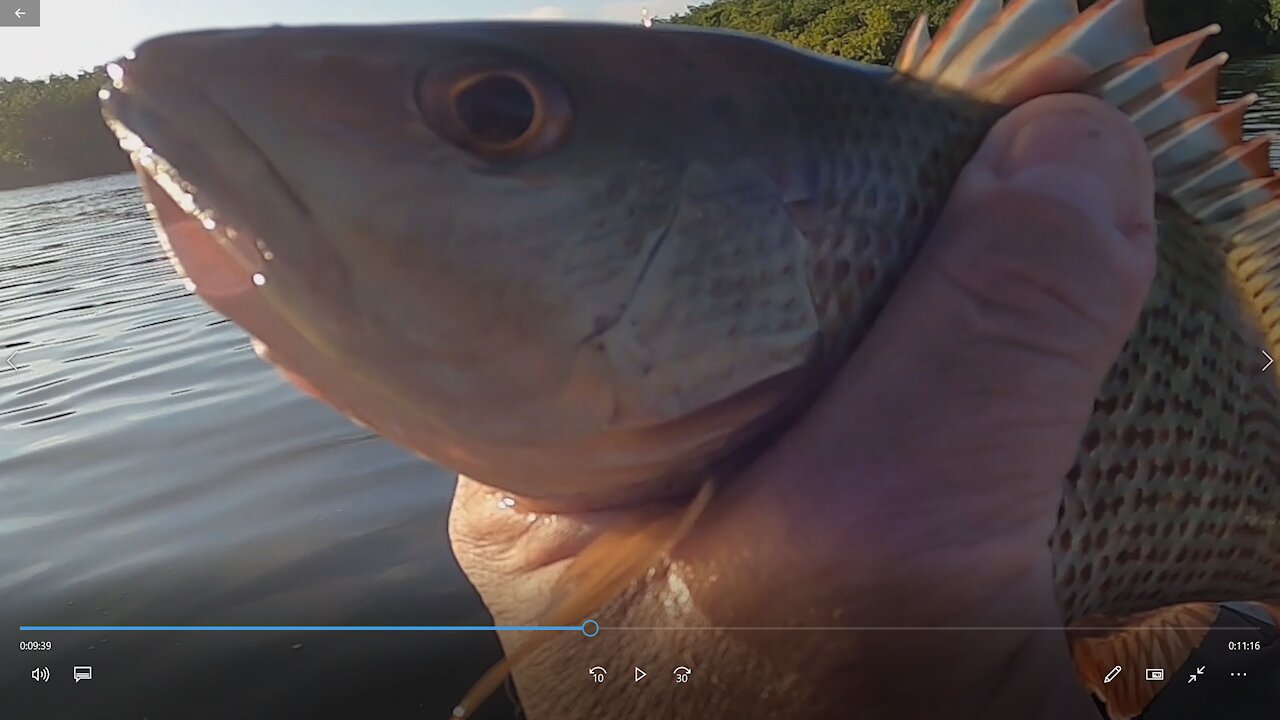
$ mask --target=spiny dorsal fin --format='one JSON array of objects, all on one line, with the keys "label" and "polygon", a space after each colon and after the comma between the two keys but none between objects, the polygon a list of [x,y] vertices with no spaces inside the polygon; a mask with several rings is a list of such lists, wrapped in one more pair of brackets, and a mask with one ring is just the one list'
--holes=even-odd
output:
[{"label": "spiny dorsal fin", "polygon": [[986,27],[998,16],[1001,10],[1001,0],[965,0],[956,9],[938,33],[927,52],[921,60],[918,67],[912,74],[922,78],[934,78]]},{"label": "spiny dorsal fin", "polygon": [[1168,192],[1176,199],[1184,202],[1209,193],[1212,189],[1242,182],[1250,178],[1263,177],[1269,172],[1272,136],[1262,135],[1246,143],[1236,146],[1177,177],[1170,178]]},{"label": "spiny dorsal fin", "polygon": [[[542,625],[556,626],[577,624],[598,611],[662,561],[689,532],[708,506],[714,490],[713,482],[705,482],[691,503],[677,508],[639,515],[603,533],[578,553],[555,586],[555,593],[548,607],[538,614]],[[454,709],[452,718],[470,718],[479,705],[501,686],[513,668],[549,640],[547,633],[531,633],[522,644],[509,652],[477,681]]]},{"label": "spiny dorsal fin", "polygon": [[1213,106],[1217,103],[1219,71],[1228,59],[1227,53],[1221,53],[1152,88],[1127,104],[1120,106],[1131,118],[1145,138],[1200,114],[1203,108]]},{"label": "spiny dorsal fin", "polygon": [[1153,48],[1147,52],[1115,65],[1097,74],[1088,88],[1089,92],[1118,107],[1125,105],[1149,89],[1172,79],[1184,71],[1207,38],[1221,32],[1221,26],[1213,24],[1198,31],[1172,39]]},{"label": "spiny dorsal fin", "polygon": [[1092,76],[1133,57],[1151,51],[1152,45],[1146,23],[1142,0],[1108,0],[1094,5],[1054,31],[1043,41],[1024,51],[1011,66],[988,84],[985,97],[996,102],[1006,102],[1017,94],[1020,87],[1050,64],[1068,57],[1088,70]]},{"label": "spiny dorsal fin", "polygon": [[913,23],[901,47],[893,66],[901,72],[909,72],[923,59],[931,44],[927,14],[921,14]]},{"label": "spiny dorsal fin", "polygon": [[1158,189],[1235,246],[1254,244],[1276,231],[1280,217],[1280,183],[1270,182],[1269,140],[1242,141],[1243,115],[1258,97],[1251,94],[1223,106],[1217,103],[1218,81],[1224,54],[1187,68],[1202,42],[1222,29],[1216,24],[1152,47],[1142,0],[1104,0],[1079,13],[1076,0],[1014,0],[1001,10],[999,0],[966,0],[943,26],[919,62],[908,63],[903,71],[918,78],[968,92],[976,97],[997,103],[1014,104],[1030,99],[1020,93],[1036,74],[1066,59],[1090,75],[1079,87],[1055,89],[1089,92],[1127,113],[1144,136],[1152,154]]},{"label": "spiny dorsal fin", "polygon": [[1158,184],[1162,185],[1163,179],[1176,176],[1219,155],[1240,142],[1244,113],[1259,98],[1254,94],[1250,94],[1234,102],[1220,106],[1215,105],[1213,110],[1200,115],[1194,116],[1148,137],[1148,141],[1156,171]]},{"label": "spiny dorsal fin", "polygon": [[[1014,61],[1039,45],[1056,30],[1068,26],[1079,14],[1076,0],[1013,0],[993,22],[973,39],[937,79],[943,84],[959,87],[969,78],[978,78],[988,75],[994,70],[1011,65]],[[984,87],[990,87],[990,83],[983,83]]]}]

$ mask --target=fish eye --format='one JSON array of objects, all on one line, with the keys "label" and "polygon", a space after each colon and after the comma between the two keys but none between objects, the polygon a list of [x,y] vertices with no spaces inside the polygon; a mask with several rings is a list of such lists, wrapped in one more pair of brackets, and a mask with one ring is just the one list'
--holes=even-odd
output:
[{"label": "fish eye", "polygon": [[572,113],[569,101],[561,86],[544,73],[530,68],[502,67],[474,67],[440,73],[426,73],[419,79],[416,91],[418,108],[426,125],[441,138],[485,160],[518,160],[527,159],[558,147],[567,136]]}]

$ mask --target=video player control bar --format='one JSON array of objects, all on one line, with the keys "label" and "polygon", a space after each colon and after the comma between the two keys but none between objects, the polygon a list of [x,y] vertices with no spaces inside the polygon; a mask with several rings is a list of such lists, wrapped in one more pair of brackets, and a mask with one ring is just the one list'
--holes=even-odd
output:
[{"label": "video player control bar", "polygon": [[40,0],[0,0],[0,27],[40,27]]}]

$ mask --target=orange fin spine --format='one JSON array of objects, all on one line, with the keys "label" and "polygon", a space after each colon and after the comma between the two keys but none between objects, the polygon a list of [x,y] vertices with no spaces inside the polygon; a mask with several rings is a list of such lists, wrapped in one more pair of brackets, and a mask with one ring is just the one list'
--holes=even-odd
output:
[{"label": "orange fin spine", "polygon": [[1130,58],[1151,51],[1152,45],[1145,19],[1142,0],[1109,0],[1094,5],[1025,52],[1021,60],[986,86],[985,96],[996,102],[1004,102],[1017,95],[1018,89],[1049,64],[1067,58],[1086,67],[1090,75],[1094,75]]},{"label": "orange fin spine", "polygon": [[1280,197],[1248,211],[1243,215],[1212,226],[1224,237],[1234,237],[1243,245],[1256,248],[1263,252],[1263,257],[1280,257],[1280,247],[1276,247],[1277,243],[1274,234],[1280,226]]},{"label": "orange fin spine", "polygon": [[[1232,147],[1220,155],[1211,158],[1180,176],[1168,178],[1163,190],[1179,201],[1183,201],[1206,194],[1217,188],[1242,182],[1250,178],[1263,177],[1269,172],[1272,136],[1264,134],[1246,143]],[[1241,228],[1251,223],[1243,223]]]},{"label": "orange fin spine", "polygon": [[1186,208],[1198,217],[1209,223],[1219,222],[1242,216],[1250,209],[1261,206],[1276,198],[1280,187],[1280,178],[1272,176],[1252,179],[1216,190],[1187,204]]},{"label": "orange fin spine", "polygon": [[931,44],[927,14],[921,14],[913,23],[903,44],[896,58],[893,66],[901,72],[909,72],[919,64],[929,49]]},{"label": "orange fin spine", "polygon": [[1059,29],[1068,25],[1080,16],[1076,0],[1016,0],[1005,7],[1004,11],[986,28],[976,36],[937,78],[941,84],[959,86],[968,78],[981,77],[1031,50]]},{"label": "orange fin spine", "polygon": [[1192,33],[1172,39],[1157,46],[1148,52],[1116,65],[1097,74],[1088,88],[1089,92],[1118,107],[1123,106],[1135,99],[1149,88],[1174,78],[1187,67],[1206,39],[1221,32],[1221,26],[1214,24]]},{"label": "orange fin spine", "polygon": [[1227,53],[1222,53],[1194,66],[1122,107],[1145,138],[1202,113],[1203,108],[1217,103],[1220,68],[1225,65],[1228,58]]},{"label": "orange fin spine", "polygon": [[1250,94],[1232,103],[1217,107],[1213,111],[1194,117],[1152,135],[1148,140],[1157,175],[1161,178],[1176,175],[1219,155],[1236,142],[1227,139],[1233,136],[1238,139],[1242,131],[1243,117],[1248,108],[1258,99],[1256,95]]},{"label": "orange fin spine", "polygon": [[985,27],[1000,14],[1002,8],[1001,0],[965,0],[956,9],[938,32],[930,47],[912,74],[922,78],[934,78],[943,68],[947,67],[958,53]]}]

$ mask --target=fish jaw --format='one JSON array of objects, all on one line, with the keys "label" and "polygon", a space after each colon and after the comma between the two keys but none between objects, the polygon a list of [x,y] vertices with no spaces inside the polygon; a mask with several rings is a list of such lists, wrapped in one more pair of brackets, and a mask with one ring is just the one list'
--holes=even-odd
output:
[{"label": "fish jaw", "polygon": [[[275,251],[263,242],[264,234],[276,238],[316,237],[320,233],[309,212],[268,159],[215,103],[177,75],[147,71],[151,65],[131,64],[127,84],[122,76],[102,92],[104,119],[130,156],[165,252],[189,288],[215,309],[249,331],[259,355],[269,356],[261,338],[272,338],[271,360],[296,382],[303,378],[291,368],[307,365],[309,358],[335,358],[335,349],[315,328],[310,318],[328,316],[342,323],[348,310],[342,303],[326,302],[340,293],[316,292],[342,281],[333,272],[341,267],[321,256],[324,244],[308,244],[307,262],[275,263]],[[315,297],[321,306],[309,306],[315,314],[295,312],[288,299],[300,295]],[[323,367],[328,363],[311,361],[310,366]],[[303,386],[314,394],[321,395],[313,386]]]}]

